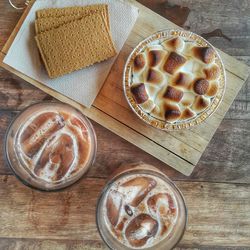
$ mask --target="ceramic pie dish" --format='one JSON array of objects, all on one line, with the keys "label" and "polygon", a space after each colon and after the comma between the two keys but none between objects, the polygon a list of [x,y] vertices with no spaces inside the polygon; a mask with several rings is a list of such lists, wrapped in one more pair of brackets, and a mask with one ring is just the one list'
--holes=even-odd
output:
[{"label": "ceramic pie dish", "polygon": [[125,66],[123,84],[125,95],[128,102],[133,111],[145,122],[156,128],[169,131],[189,128],[201,123],[211,115],[218,107],[223,98],[226,84],[225,71],[221,58],[215,48],[208,42],[198,35],[188,31],[178,30],[164,30],[154,34],[142,41],[132,52],[129,57]]}]

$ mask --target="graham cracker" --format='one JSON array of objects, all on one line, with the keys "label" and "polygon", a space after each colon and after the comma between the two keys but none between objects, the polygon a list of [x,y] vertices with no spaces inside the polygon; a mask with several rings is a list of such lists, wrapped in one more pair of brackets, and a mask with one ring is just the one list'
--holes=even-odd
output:
[{"label": "graham cracker", "polygon": [[55,78],[74,71],[91,65],[95,63],[100,62],[116,55],[116,51],[112,40],[110,32],[105,22],[103,16],[97,12],[74,21],[68,23],[37,35],[35,38],[47,71],[50,78]]},{"label": "graham cracker", "polygon": [[94,5],[82,7],[73,7],[58,9],[57,8],[51,9],[46,9],[40,10],[36,12],[38,18],[35,22],[35,27],[37,35],[38,34],[42,32],[47,31],[53,28],[56,28],[66,23],[80,19],[83,17],[93,13],[98,12],[102,13],[103,16],[106,22],[109,29],[110,29],[108,6],[109,5],[103,4],[99,4],[101,5]]}]

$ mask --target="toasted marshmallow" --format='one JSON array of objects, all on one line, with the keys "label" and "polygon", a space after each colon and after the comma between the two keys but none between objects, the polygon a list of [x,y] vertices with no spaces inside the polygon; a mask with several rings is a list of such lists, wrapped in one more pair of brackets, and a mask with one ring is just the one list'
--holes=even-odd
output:
[{"label": "toasted marshmallow", "polygon": [[214,50],[210,47],[199,47],[197,46],[192,49],[193,53],[194,56],[199,59],[203,62],[207,64],[209,64],[213,62],[215,57],[215,53]]},{"label": "toasted marshmallow", "polygon": [[154,102],[150,99],[147,100],[147,101],[141,104],[140,105],[143,110],[148,113],[150,113],[155,107],[156,106]]},{"label": "toasted marshmallow", "polygon": [[195,93],[189,92],[185,92],[181,101],[181,104],[185,107],[190,107],[194,102],[196,96]]},{"label": "toasted marshmallow", "polygon": [[188,108],[184,109],[181,115],[180,120],[187,120],[197,115],[196,114],[193,110],[189,109],[191,108]]},{"label": "toasted marshmallow", "polygon": [[206,94],[206,96],[210,97],[214,97],[218,91],[218,82],[211,82],[209,86],[209,88]]},{"label": "toasted marshmallow", "polygon": [[165,106],[165,117],[166,121],[171,121],[171,122],[175,121],[179,119],[181,115],[181,112],[178,106],[179,105],[167,104]]},{"label": "toasted marshmallow", "polygon": [[168,99],[174,102],[180,102],[183,96],[183,91],[179,90],[174,87],[170,86],[169,85],[166,89],[166,90],[163,96],[166,99]]},{"label": "toasted marshmallow", "polygon": [[167,53],[165,51],[161,50],[149,50],[146,55],[147,57],[147,65],[150,67],[154,67],[160,64],[161,61],[163,60]]},{"label": "toasted marshmallow", "polygon": [[182,38],[178,37],[175,37],[175,38],[168,40],[164,41],[162,44],[164,48],[169,49],[172,51],[177,51],[181,52],[184,48],[185,47],[185,43]]},{"label": "toasted marshmallow", "polygon": [[159,71],[152,68],[151,68],[147,71],[146,78],[146,82],[154,84],[160,84],[162,83],[164,79],[163,74]]},{"label": "toasted marshmallow", "polygon": [[181,72],[177,74],[173,80],[172,83],[173,86],[180,87],[185,89],[189,88],[189,86],[191,82],[192,76],[191,78],[190,74],[185,73]]},{"label": "toasted marshmallow", "polygon": [[145,55],[141,53],[142,54],[139,54],[135,57],[134,62],[134,72],[137,73],[143,70],[146,65],[146,60]]},{"label": "toasted marshmallow", "polygon": [[168,73],[172,75],[183,65],[184,65],[186,61],[185,57],[184,57],[179,54],[175,52],[171,52],[166,61],[163,68]]},{"label": "toasted marshmallow", "polygon": [[132,93],[135,100],[137,104],[141,104],[145,102],[149,99],[148,95],[146,91],[144,83],[138,83],[140,84],[136,84],[131,87],[131,93]]},{"label": "toasted marshmallow", "polygon": [[162,102],[161,103],[160,102],[158,106],[157,104],[151,112],[151,115],[161,120],[165,120],[165,116],[164,103]]},{"label": "toasted marshmallow", "polygon": [[220,74],[220,70],[218,66],[217,65],[213,65],[212,67],[204,69],[204,73],[205,73],[207,81],[208,80],[216,80],[218,78]]},{"label": "toasted marshmallow", "polygon": [[209,86],[209,82],[205,79],[199,79],[195,81],[193,87],[195,93],[199,95],[205,95],[207,93]]},{"label": "toasted marshmallow", "polygon": [[199,112],[204,111],[210,104],[210,99],[203,96],[197,96],[195,99],[194,104],[193,102],[192,108],[194,111]]}]

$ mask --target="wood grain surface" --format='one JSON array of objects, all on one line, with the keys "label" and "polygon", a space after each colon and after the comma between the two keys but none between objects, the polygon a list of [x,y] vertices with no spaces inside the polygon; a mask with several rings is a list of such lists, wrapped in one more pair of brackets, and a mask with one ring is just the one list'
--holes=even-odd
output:
[{"label": "wood grain surface", "polygon": [[[34,191],[24,186],[12,175],[5,162],[3,153],[4,135],[11,120],[19,111],[35,102],[53,100],[53,98],[8,72],[0,68],[0,217],[0,249],[106,249],[96,230],[95,221],[95,206],[97,198],[105,183],[106,179],[121,163],[141,160],[156,166],[166,173],[175,181],[182,191],[186,199],[189,212],[189,218],[187,230],[177,249],[250,249],[250,98],[250,80],[245,84],[227,114],[191,176],[187,177],[170,168],[156,159],[97,124],[93,123],[97,134],[99,147],[96,162],[85,178],[75,185],[62,192],[48,194]],[[140,0],[141,3],[186,29],[191,30],[206,37],[211,43],[225,52],[250,65],[250,2],[246,0],[189,0]],[[0,1],[0,50],[11,33],[22,12],[15,11],[9,6],[7,1]]]}]

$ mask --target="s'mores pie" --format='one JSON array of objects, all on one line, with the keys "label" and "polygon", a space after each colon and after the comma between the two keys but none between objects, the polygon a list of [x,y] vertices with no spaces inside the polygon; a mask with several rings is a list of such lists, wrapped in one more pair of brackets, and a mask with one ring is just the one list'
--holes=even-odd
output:
[{"label": "s'mores pie", "polygon": [[174,128],[174,126],[180,127],[190,127],[186,124],[198,124],[212,113],[221,101],[225,88],[225,74],[222,62],[216,50],[206,41],[202,38],[190,32],[182,31],[158,32],[142,42],[133,52],[128,60],[125,71],[125,93],[130,105],[137,114],[148,123],[153,124],[162,129]]}]

